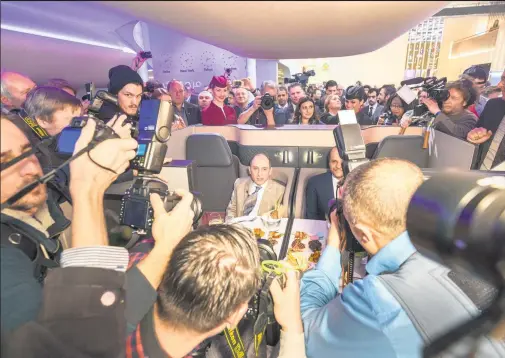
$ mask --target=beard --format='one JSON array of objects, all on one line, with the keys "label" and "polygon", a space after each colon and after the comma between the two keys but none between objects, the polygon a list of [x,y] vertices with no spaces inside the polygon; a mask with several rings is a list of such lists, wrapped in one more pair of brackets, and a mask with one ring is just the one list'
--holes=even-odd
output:
[{"label": "beard", "polygon": [[[10,207],[11,209],[25,212],[40,208],[44,204],[47,199],[47,190],[45,184],[40,184],[32,190],[14,203]],[[31,183],[39,178],[41,176],[33,176],[29,179],[24,180],[22,184],[16,192],[20,189]]]}]

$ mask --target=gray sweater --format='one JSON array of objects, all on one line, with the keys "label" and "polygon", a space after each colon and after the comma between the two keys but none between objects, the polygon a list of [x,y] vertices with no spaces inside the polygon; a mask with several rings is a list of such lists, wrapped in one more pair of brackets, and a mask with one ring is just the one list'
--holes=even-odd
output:
[{"label": "gray sweater", "polygon": [[463,112],[455,115],[448,115],[441,112],[437,115],[434,121],[434,129],[438,130],[445,133],[463,140],[466,140],[467,135],[470,131],[476,127],[477,120],[478,120],[476,116],[468,110],[464,110]]}]

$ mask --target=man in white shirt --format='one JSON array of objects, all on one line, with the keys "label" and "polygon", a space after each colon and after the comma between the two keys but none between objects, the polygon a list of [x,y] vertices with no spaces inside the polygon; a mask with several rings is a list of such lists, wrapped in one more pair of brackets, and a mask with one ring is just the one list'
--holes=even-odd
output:
[{"label": "man in white shirt", "polygon": [[[309,179],[306,187],[305,196],[305,219],[318,220],[326,220],[326,214],[329,208],[328,204],[330,200],[335,199],[335,194],[337,191],[339,182],[342,182],[344,175],[342,165],[342,160],[335,146],[329,153],[328,163],[330,171],[317,175]],[[339,192],[341,192],[341,186]]]},{"label": "man in white shirt", "polygon": [[279,183],[271,179],[272,170],[268,157],[264,154],[257,154],[252,160],[248,170],[250,175],[248,178],[240,178],[235,181],[234,188],[230,202],[226,211],[226,221],[230,220],[236,217],[247,216],[253,217],[262,215],[276,208],[277,205],[282,203],[285,187]]}]

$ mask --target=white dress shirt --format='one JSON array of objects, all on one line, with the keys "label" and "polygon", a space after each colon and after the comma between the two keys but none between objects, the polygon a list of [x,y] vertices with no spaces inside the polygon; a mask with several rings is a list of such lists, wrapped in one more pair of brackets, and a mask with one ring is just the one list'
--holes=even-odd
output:
[{"label": "white dress shirt", "polygon": [[[333,192],[333,196],[335,199],[335,194],[337,190],[337,186],[339,181],[339,179],[337,179],[333,174],[332,176]],[[339,189],[342,190],[342,188]]]},{"label": "white dress shirt", "polygon": [[254,217],[258,216],[258,213],[259,209],[265,189],[268,183],[268,179],[264,184],[260,185],[255,184],[255,183],[251,181],[251,183],[249,187],[248,195],[251,195],[255,190],[257,186],[261,187],[260,188],[257,194],[257,199],[254,207],[248,216],[250,217]]}]

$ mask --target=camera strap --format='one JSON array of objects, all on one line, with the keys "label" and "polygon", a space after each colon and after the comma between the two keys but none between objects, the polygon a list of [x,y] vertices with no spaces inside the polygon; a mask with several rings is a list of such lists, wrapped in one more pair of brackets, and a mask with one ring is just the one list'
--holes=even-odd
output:
[{"label": "camera strap", "polygon": [[265,283],[261,289],[259,296],[259,312],[258,316],[254,325],[254,341],[255,353],[256,357],[265,358],[267,357],[266,346],[266,341],[264,337],[267,326],[269,322],[268,317],[274,312],[269,312],[269,310],[272,310],[272,302],[270,296],[269,290],[271,285],[273,281],[277,276],[274,272],[270,272],[266,278]]},{"label": "camera strap", "polygon": [[23,120],[37,136],[39,138],[42,140],[49,138],[50,136],[45,129],[44,129],[37,124],[36,120],[30,118],[24,110],[21,110],[18,115],[23,119]]},{"label": "camera strap", "polygon": [[233,329],[225,328],[224,333],[226,340],[228,344],[231,349],[233,356],[233,358],[245,358],[246,356],[246,351],[243,343],[238,329],[236,328]]}]

